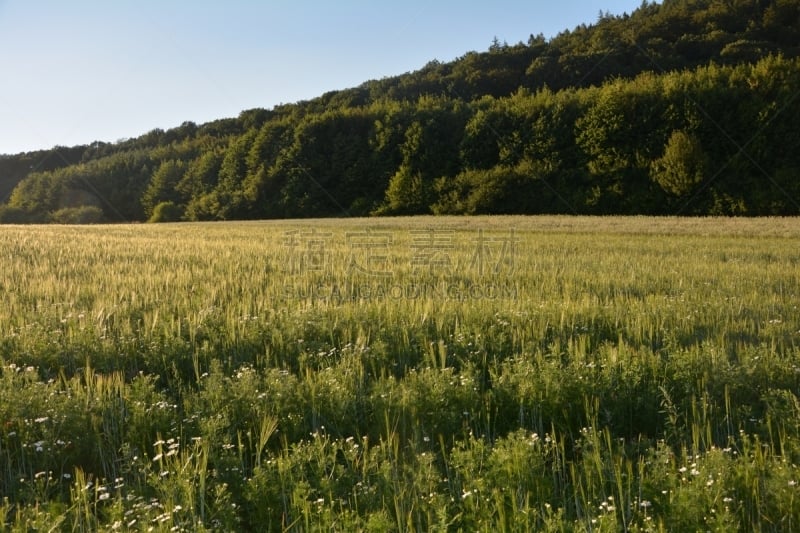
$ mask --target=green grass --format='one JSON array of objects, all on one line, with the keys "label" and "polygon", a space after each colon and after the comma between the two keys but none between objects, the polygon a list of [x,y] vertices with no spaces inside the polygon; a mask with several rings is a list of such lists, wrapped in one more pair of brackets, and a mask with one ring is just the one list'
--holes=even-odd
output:
[{"label": "green grass", "polygon": [[110,226],[7,226],[0,235],[0,522],[10,531],[48,530],[457,531],[789,531],[800,528],[800,347],[800,220],[495,217]]}]

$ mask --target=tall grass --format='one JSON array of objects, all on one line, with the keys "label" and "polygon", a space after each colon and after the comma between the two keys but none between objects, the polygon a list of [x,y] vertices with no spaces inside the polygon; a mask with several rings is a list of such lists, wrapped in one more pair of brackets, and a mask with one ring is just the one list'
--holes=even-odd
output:
[{"label": "tall grass", "polygon": [[796,220],[496,217],[464,219],[439,218],[99,227],[5,227],[0,236],[0,522],[10,530],[51,529],[92,530],[591,531],[788,531],[800,527],[797,495],[800,425],[800,223]]}]

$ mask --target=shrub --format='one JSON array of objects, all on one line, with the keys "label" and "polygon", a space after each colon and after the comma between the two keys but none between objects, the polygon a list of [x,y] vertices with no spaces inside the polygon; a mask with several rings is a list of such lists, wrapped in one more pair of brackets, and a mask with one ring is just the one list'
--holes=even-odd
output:
[{"label": "shrub", "polygon": [[93,224],[100,223],[104,217],[103,211],[99,207],[84,205],[86,206],[64,208],[54,212],[50,216],[50,221],[59,224]]},{"label": "shrub", "polygon": [[21,224],[34,222],[34,218],[33,215],[24,209],[10,206],[0,206],[0,224]]},{"label": "shrub", "polygon": [[148,222],[152,223],[169,222],[177,222],[183,219],[184,212],[184,208],[170,201],[160,203],[153,209],[153,213]]}]

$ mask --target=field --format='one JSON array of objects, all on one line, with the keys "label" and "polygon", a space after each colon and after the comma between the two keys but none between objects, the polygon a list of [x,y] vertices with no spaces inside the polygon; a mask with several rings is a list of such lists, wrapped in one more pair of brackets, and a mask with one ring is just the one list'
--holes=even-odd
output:
[{"label": "field", "polygon": [[97,226],[6,226],[0,237],[0,529],[88,531],[800,531],[800,219],[728,219],[492,217]]}]

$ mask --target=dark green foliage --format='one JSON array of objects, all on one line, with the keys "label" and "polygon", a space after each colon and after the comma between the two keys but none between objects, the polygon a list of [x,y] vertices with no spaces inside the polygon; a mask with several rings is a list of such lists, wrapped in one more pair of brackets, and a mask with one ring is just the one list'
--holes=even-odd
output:
[{"label": "dark green foliage", "polygon": [[18,207],[6,206],[0,206],[0,223],[5,224],[22,224],[35,222],[35,219],[24,209]]},{"label": "dark green foliage", "polygon": [[670,137],[662,157],[653,162],[653,177],[664,190],[677,196],[683,196],[689,194],[701,184],[707,176],[709,164],[701,145],[697,138],[683,131],[675,131]]},{"label": "dark green foliage", "polygon": [[185,166],[181,161],[167,160],[162,163],[153,175],[148,186],[142,195],[141,201],[145,214],[149,216],[153,216],[155,207],[164,203],[173,203],[179,200],[180,196],[177,190],[177,186],[181,181],[185,172]]},{"label": "dark green foliage", "polygon": [[163,222],[178,222],[184,217],[184,208],[170,201],[160,202],[154,209],[148,222],[154,223]]},{"label": "dark green foliage", "polygon": [[87,205],[83,205],[79,207],[69,207],[60,209],[50,215],[50,220],[55,223],[62,224],[92,224],[102,222],[104,217],[103,212],[99,207]]},{"label": "dark green foliage", "polygon": [[716,214],[789,215],[800,213],[797,172],[800,167],[800,138],[793,120],[800,112],[800,0],[666,0],[660,4],[645,1],[634,13],[618,16],[601,12],[596,23],[565,31],[548,41],[540,35],[513,46],[495,39],[486,52],[469,52],[449,64],[433,60],[418,71],[375,81],[294,104],[242,111],[239,116],[199,125],[189,122],[169,130],[155,129],[136,139],[0,157],[0,201],[15,209],[0,218],[44,221],[58,209],[93,205],[101,208],[107,221],[146,221],[161,201],[182,206],[187,220],[207,220],[438,213]]}]

